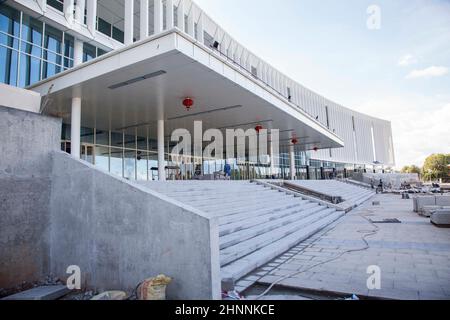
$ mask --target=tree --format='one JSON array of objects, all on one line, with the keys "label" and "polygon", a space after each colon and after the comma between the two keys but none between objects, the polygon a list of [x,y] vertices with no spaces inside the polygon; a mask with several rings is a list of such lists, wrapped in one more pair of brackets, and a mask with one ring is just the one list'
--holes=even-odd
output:
[{"label": "tree", "polygon": [[407,174],[414,173],[421,174],[421,168],[419,168],[419,167],[415,165],[410,165],[412,166],[406,166],[402,168],[401,172],[404,173],[409,173]]},{"label": "tree", "polygon": [[423,176],[425,180],[435,180],[440,179],[447,180],[448,178],[449,170],[448,166],[450,161],[449,155],[441,154],[434,154],[426,158],[422,171]]}]

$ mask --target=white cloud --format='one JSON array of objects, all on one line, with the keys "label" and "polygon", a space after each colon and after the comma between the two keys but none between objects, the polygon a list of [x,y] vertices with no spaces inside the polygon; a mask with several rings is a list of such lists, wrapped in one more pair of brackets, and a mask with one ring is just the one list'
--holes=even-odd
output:
[{"label": "white cloud", "polygon": [[409,66],[418,62],[416,58],[412,55],[410,54],[408,54],[399,59],[398,65],[404,67]]},{"label": "white cloud", "polygon": [[406,77],[406,79],[412,79],[427,78],[438,77],[443,76],[448,74],[449,70],[447,67],[439,66],[432,66],[427,68],[419,70],[414,70],[409,73]]},{"label": "white cloud", "polygon": [[409,95],[407,96],[392,96],[370,101],[359,107],[359,110],[390,121],[392,122],[395,155],[396,157],[396,167],[400,168],[405,165],[415,164],[421,167],[426,157],[434,153],[450,153],[450,97],[427,97],[415,95]]}]

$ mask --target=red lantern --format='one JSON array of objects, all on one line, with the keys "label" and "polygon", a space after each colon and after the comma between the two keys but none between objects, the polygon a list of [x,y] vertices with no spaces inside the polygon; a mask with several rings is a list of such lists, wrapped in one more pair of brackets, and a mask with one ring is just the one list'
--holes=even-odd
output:
[{"label": "red lantern", "polygon": [[298,139],[296,138],[292,138],[291,142],[292,142],[293,145],[296,145],[298,143]]},{"label": "red lantern", "polygon": [[194,103],[193,99],[189,98],[185,98],[182,103],[183,103],[183,105],[188,111],[193,107]]},{"label": "red lantern", "polygon": [[263,126],[261,125],[257,125],[255,128],[256,132],[259,133],[263,128]]}]

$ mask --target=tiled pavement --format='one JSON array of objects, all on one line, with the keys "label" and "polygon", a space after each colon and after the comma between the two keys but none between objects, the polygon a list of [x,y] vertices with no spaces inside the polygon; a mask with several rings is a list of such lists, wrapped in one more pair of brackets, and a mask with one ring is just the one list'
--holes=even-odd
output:
[{"label": "tiled pavement", "polygon": [[[421,217],[412,212],[412,200],[402,200],[399,195],[378,195],[325,229],[273,261],[260,268],[237,284],[237,289],[242,291],[254,283],[270,284],[276,281],[281,285],[286,287],[340,293],[348,295],[354,294],[362,296],[395,299],[450,299],[450,229],[437,228],[430,223],[429,219]],[[363,251],[345,252],[349,250],[363,249],[365,244],[361,237],[369,231],[377,229],[365,219],[378,221],[387,218],[398,218],[402,224],[375,224],[379,229],[375,235],[367,236],[369,248]],[[381,290],[369,290],[366,283],[369,276],[367,269],[371,265],[379,266],[381,270]],[[371,201],[380,201],[381,206],[373,206]]]}]

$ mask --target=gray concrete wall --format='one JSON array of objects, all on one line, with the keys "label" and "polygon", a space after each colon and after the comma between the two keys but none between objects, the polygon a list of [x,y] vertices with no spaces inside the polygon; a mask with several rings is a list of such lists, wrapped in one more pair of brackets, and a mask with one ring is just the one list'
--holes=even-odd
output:
[{"label": "gray concrete wall", "polygon": [[78,265],[81,269],[84,283],[91,287],[102,290],[107,289],[133,290],[140,281],[162,273],[174,278],[174,282],[168,288],[168,299],[220,299],[219,237],[217,220],[199,211],[105,172],[99,171],[89,164],[76,160],[61,152],[55,152],[53,158],[54,164],[53,171],[51,205],[51,269],[54,274],[64,278],[68,265]]},{"label": "gray concrete wall", "polygon": [[373,179],[377,184],[381,178],[385,185],[391,184],[395,188],[400,188],[401,184],[406,182],[407,183],[416,183],[420,182],[419,175],[414,173],[415,174],[397,173],[363,173],[362,176],[363,182],[368,183]]},{"label": "gray concrete wall", "polygon": [[39,113],[41,102],[41,97],[39,93],[24,89],[0,83],[0,105],[9,107],[21,110],[35,113]]},{"label": "gray concrete wall", "polygon": [[24,282],[32,282],[40,279],[47,274],[49,265],[48,258],[49,254],[48,233],[50,214],[49,206],[50,196],[50,175],[52,171],[51,152],[60,149],[61,129],[61,120],[10,108],[0,106],[0,288],[8,289],[16,286]]}]

